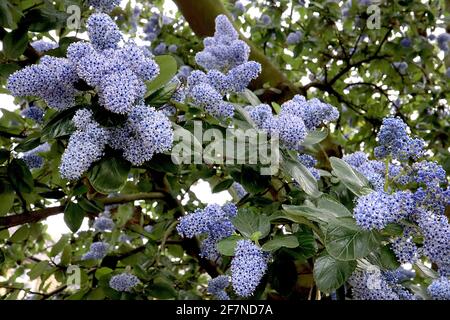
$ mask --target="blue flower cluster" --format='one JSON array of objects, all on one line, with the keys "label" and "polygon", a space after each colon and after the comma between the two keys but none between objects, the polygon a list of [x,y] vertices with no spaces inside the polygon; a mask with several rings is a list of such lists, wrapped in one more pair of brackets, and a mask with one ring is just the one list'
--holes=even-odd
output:
[{"label": "blue flower cluster", "polygon": [[83,173],[88,170],[92,163],[99,160],[103,155],[105,146],[108,141],[109,137],[108,131],[100,126],[93,120],[91,111],[86,109],[81,109],[76,112],[73,121],[77,129],[71,136],[67,147],[61,158],[60,173],[62,177],[71,180],[79,179]]},{"label": "blue flower cluster", "polygon": [[45,41],[46,40],[37,40],[30,43],[30,45],[39,53],[41,53],[58,48],[59,47],[58,43]]},{"label": "blue flower cluster", "polygon": [[163,112],[154,110],[154,108],[143,105],[139,105],[134,107],[130,114],[127,122],[125,126],[121,128],[115,128],[110,131],[111,138],[109,143],[113,148],[123,150],[123,157],[135,165],[140,165],[152,158],[154,154],[165,152],[171,148],[173,141],[173,132],[170,121]]},{"label": "blue flower cluster", "polygon": [[385,191],[375,191],[359,198],[353,212],[357,223],[361,227],[368,230],[375,229],[382,230],[388,223],[396,222],[407,217],[413,209],[412,193],[408,192],[398,192],[392,195],[384,192]]},{"label": "blue flower cluster", "polygon": [[384,274],[380,271],[375,272],[371,272],[364,270],[356,270],[349,279],[349,282],[352,286],[352,296],[354,300],[414,300],[416,299],[414,295],[399,284],[395,282],[392,278]]},{"label": "blue flower cluster", "polygon": [[417,232],[413,229],[409,227],[405,227],[402,235],[394,239],[391,247],[397,258],[400,263],[411,263],[411,264],[415,263],[418,259],[421,251],[415,243],[413,237],[417,236]]},{"label": "blue flower cluster", "polygon": [[248,61],[250,50],[249,46],[243,41],[239,40],[239,36],[232,24],[225,15],[219,15],[216,19],[216,28],[214,36],[205,38],[204,43],[204,50],[196,54],[196,60],[197,64],[204,68],[207,72],[197,71],[192,72],[188,79],[188,88],[189,96],[194,104],[202,108],[210,114],[218,118],[223,118],[232,117],[234,113],[234,106],[224,101],[223,97],[229,93],[242,92],[254,78],[255,80],[261,71],[261,65],[253,61]]},{"label": "blue flower cluster", "polygon": [[267,27],[272,24],[272,20],[271,17],[266,14],[265,14],[261,15],[261,16],[259,20],[261,24]]},{"label": "blue flower cluster", "polygon": [[[388,118],[383,121],[383,126],[378,136],[380,147],[375,148],[375,154],[381,157],[393,156],[391,160],[385,162],[369,160],[365,153],[359,152],[345,156],[344,160],[363,175],[367,177],[376,190],[369,194],[358,198],[353,213],[358,225],[365,229],[383,229],[390,223],[397,223],[403,226],[403,234],[393,239],[391,246],[398,259],[401,263],[414,263],[424,255],[438,267],[439,274],[446,276],[450,275],[450,226],[445,213],[446,207],[450,205],[450,190],[448,186],[446,172],[438,163],[426,160],[419,161],[419,157],[424,154],[424,144],[422,140],[412,139],[407,134],[407,127],[399,118]],[[423,239],[419,243],[416,239]],[[411,163],[410,159],[417,160]],[[392,160],[395,159],[395,165]]]},{"label": "blue flower cluster", "polygon": [[122,48],[118,47],[121,35],[116,25],[109,16],[102,14],[95,14],[88,18],[88,31],[92,44],[86,43],[75,43],[68,47],[68,57],[76,66],[79,77],[98,90],[100,104],[113,113],[125,114],[130,113],[134,105],[143,99],[146,91],[145,81],[154,79],[159,73],[159,68],[147,50],[131,42],[127,42]]},{"label": "blue flower cluster", "polygon": [[110,13],[114,8],[115,7],[120,5],[120,0],[89,0],[89,5],[93,7],[98,11],[106,13]]},{"label": "blue flower cluster", "polygon": [[104,215],[96,218],[93,225],[94,229],[95,229],[102,232],[111,231],[114,229],[115,225],[112,219],[109,217],[105,215]]},{"label": "blue flower cluster", "polygon": [[82,260],[99,260],[104,258],[107,254],[109,249],[109,245],[107,243],[103,242],[95,242],[93,243],[92,243],[89,250],[86,254],[82,256]]},{"label": "blue flower cluster", "polygon": [[21,111],[21,115],[26,118],[33,120],[38,123],[42,123],[43,122],[44,112],[41,108],[34,105],[35,104],[30,103],[30,105],[26,108]]},{"label": "blue flower cluster", "polygon": [[231,266],[232,280],[232,286],[237,295],[243,297],[247,297],[252,295],[267,270],[267,265],[269,256],[253,243],[249,240],[241,240],[237,242],[235,250],[235,255],[232,260]]},{"label": "blue flower cluster", "polygon": [[440,274],[444,276],[450,276],[450,227],[448,219],[445,215],[428,211],[422,210],[417,214],[417,223],[424,238],[423,245],[423,250],[425,255],[438,266]]},{"label": "blue flower cluster", "polygon": [[229,277],[225,275],[222,275],[212,279],[208,281],[208,287],[207,292],[215,296],[218,300],[230,300],[230,298],[226,292],[225,290],[229,285],[230,281]]},{"label": "blue flower cluster", "polygon": [[238,198],[240,199],[244,197],[247,193],[247,192],[241,184],[237,182],[233,182],[232,187],[236,193]]},{"label": "blue flower cluster", "polygon": [[184,237],[191,238],[195,236],[206,235],[206,237],[203,241],[201,247],[201,256],[211,260],[217,260],[220,256],[216,246],[217,242],[227,237],[232,235],[235,229],[231,221],[237,214],[237,207],[233,204],[229,203],[221,207],[216,204],[210,204],[204,209],[198,209],[192,213],[180,218],[177,230],[180,235]]},{"label": "blue flower cluster", "polygon": [[299,44],[303,36],[303,33],[300,31],[295,31],[297,32],[293,32],[289,33],[286,39],[286,43],[289,45],[294,45]]},{"label": "blue flower cluster", "polygon": [[298,158],[299,162],[303,164],[310,172],[313,176],[315,178],[318,180],[320,180],[320,174],[319,170],[314,167],[317,165],[317,160],[312,156],[308,154],[302,154],[298,156]]},{"label": "blue flower cluster", "polygon": [[450,51],[449,50],[449,46],[448,44],[450,41],[450,34],[446,32],[444,33],[442,33],[437,36],[437,42],[440,49],[446,52]]},{"label": "blue flower cluster", "polygon": [[74,65],[68,59],[45,56],[40,59],[40,64],[28,66],[12,74],[8,79],[7,84],[7,88],[13,96],[19,97],[22,96],[35,96],[44,100],[49,107],[61,110],[69,108],[75,105],[75,98],[77,91],[73,85],[78,78]]},{"label": "blue flower cluster", "polygon": [[[103,13],[95,13],[87,19],[87,29],[91,43],[83,42],[72,43],[67,49],[67,58],[43,57],[40,64],[28,67],[13,74],[8,80],[8,88],[14,96],[36,96],[45,100],[48,106],[62,110],[74,106],[77,92],[73,84],[81,79],[97,91],[99,104],[110,112],[127,115],[128,119],[124,127],[107,130],[94,121],[90,110],[78,110],[73,120],[77,129],[70,138],[68,146],[62,157],[60,171],[62,177],[72,180],[77,179],[96,161],[102,157],[106,145],[109,144],[114,148],[123,150],[124,157],[135,165],[139,165],[151,159],[154,154],[167,151],[171,147],[173,140],[173,132],[170,121],[164,114],[144,105],[143,101],[146,90],[145,81],[153,80],[159,73],[159,67],[148,50],[138,46],[131,41],[119,46],[122,36],[117,26],[109,16]],[[102,11],[108,11],[109,6],[116,6],[114,1],[94,1],[90,4]],[[35,116],[31,111],[26,113]]]},{"label": "blue flower cluster", "polygon": [[44,143],[33,149],[26,152],[22,155],[22,160],[25,162],[29,169],[33,169],[40,168],[42,167],[44,163],[44,158],[39,154],[44,153],[50,151],[50,146],[48,143]]},{"label": "blue flower cluster", "polygon": [[428,292],[433,300],[450,300],[450,283],[449,279],[444,277],[440,277],[440,278],[434,280],[428,288]]},{"label": "blue flower cluster", "polygon": [[287,149],[300,151],[301,147],[300,145],[303,141],[309,131],[317,129],[320,126],[335,120],[339,117],[339,112],[335,107],[322,102],[315,98],[307,100],[302,95],[297,95],[291,100],[286,102],[281,106],[281,110],[278,116],[273,116],[270,106],[264,104],[252,107],[245,108],[258,128],[267,132],[272,135],[277,135],[282,143]]},{"label": "blue flower cluster", "polygon": [[375,155],[378,159],[383,159],[390,155],[394,158],[402,161],[411,158],[416,159],[422,156],[425,144],[422,139],[414,138],[410,138],[407,132],[407,125],[399,118],[389,117],[384,119],[379,133],[377,137],[379,146],[374,149]]},{"label": "blue flower cluster", "polygon": [[109,286],[113,289],[120,292],[131,292],[133,288],[137,286],[140,282],[138,278],[134,275],[127,272],[116,275],[115,275],[111,278],[109,282]]},{"label": "blue flower cluster", "polygon": [[[368,156],[361,152],[357,152],[352,154],[344,156],[343,160],[350,164],[352,167],[361,173],[368,179],[372,186],[376,190],[384,190],[384,180],[386,168],[384,163],[380,161],[374,160],[368,160]],[[390,165],[390,168],[395,168],[394,165]]]}]

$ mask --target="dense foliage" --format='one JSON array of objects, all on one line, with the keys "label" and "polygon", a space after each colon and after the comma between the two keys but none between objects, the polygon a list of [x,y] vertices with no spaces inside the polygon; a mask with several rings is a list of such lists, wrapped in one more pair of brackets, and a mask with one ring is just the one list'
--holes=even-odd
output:
[{"label": "dense foliage", "polygon": [[[171,1],[124,1],[112,0],[8,0],[0,2],[0,93],[13,96],[17,111],[0,110],[0,296],[5,299],[334,299],[383,300],[450,299],[450,187],[449,82],[450,72],[448,3],[444,1],[262,1],[176,0],[177,12],[167,12]],[[230,192],[232,202],[202,203],[192,188],[201,180],[209,182],[213,193]],[[48,217],[62,214],[70,232],[55,240],[47,233]],[[90,228],[80,230],[84,220]]]}]

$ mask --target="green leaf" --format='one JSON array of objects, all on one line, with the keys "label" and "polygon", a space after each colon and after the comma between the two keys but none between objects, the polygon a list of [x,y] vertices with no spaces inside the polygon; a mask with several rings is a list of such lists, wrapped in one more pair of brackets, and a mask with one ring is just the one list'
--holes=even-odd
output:
[{"label": "green leaf", "polygon": [[222,240],[217,243],[217,250],[223,255],[230,256],[234,256],[235,250],[236,245],[239,240],[243,240],[244,238],[238,235],[233,235],[231,236],[226,238]]},{"label": "green leaf", "polygon": [[9,178],[15,190],[24,193],[31,193],[34,187],[34,183],[32,175],[30,171],[24,161],[20,159],[13,159],[8,166],[7,171]]},{"label": "green leaf", "polygon": [[316,198],[323,194],[319,191],[317,181],[311,173],[303,164],[289,160],[284,160],[282,166],[291,177],[299,184],[303,191],[312,197]]},{"label": "green leaf", "polygon": [[69,238],[67,235],[64,235],[53,245],[49,255],[49,257],[54,257],[60,253],[64,248],[68,242]]},{"label": "green leaf", "polygon": [[8,0],[3,0],[1,1],[0,2],[0,26],[12,29],[16,27],[12,13],[10,9],[11,5]]},{"label": "green leaf", "polygon": [[14,151],[19,152],[23,152],[31,150],[35,148],[40,145],[40,137],[29,137],[17,145],[14,149]]},{"label": "green leaf", "polygon": [[256,193],[261,192],[265,190],[269,184],[269,176],[262,176],[259,172],[252,168],[248,166],[243,166],[241,173],[241,180],[240,182],[246,191],[250,193]]},{"label": "green leaf", "polygon": [[250,90],[246,88],[242,94],[245,98],[252,106],[256,106],[261,104],[261,102],[259,98]]},{"label": "green leaf", "polygon": [[127,161],[119,157],[105,157],[97,163],[91,169],[88,174],[88,178],[95,190],[101,193],[107,194],[120,191],[125,185],[131,168],[131,164]]},{"label": "green leaf", "polygon": [[322,130],[309,131],[305,139],[301,144],[303,146],[311,146],[319,143],[325,139],[328,135],[328,131],[326,128]]},{"label": "green leaf", "polygon": [[4,183],[0,188],[1,191],[0,196],[0,216],[2,216],[9,212],[13,205],[14,204],[15,194],[14,190],[10,187],[10,185],[5,182]]},{"label": "green leaf", "polygon": [[74,203],[69,203],[66,207],[64,213],[64,221],[71,231],[75,233],[81,226],[82,222],[84,218],[84,212],[82,208],[78,204]]},{"label": "green leaf", "polygon": [[0,164],[4,163],[4,162],[10,158],[10,151],[6,149],[1,148],[0,151]]},{"label": "green leaf", "polygon": [[277,250],[282,247],[291,248],[296,248],[299,244],[297,237],[294,235],[285,235],[281,236],[276,236],[272,239],[266,242],[261,248],[265,251],[273,251]]},{"label": "green leaf", "polygon": [[159,65],[160,71],[159,75],[155,79],[150,82],[147,82],[147,93],[145,96],[145,98],[149,97],[153,93],[165,85],[176,75],[178,67],[176,60],[170,55],[163,55],[157,56],[155,58],[156,63]]},{"label": "green leaf", "polygon": [[364,230],[358,227],[352,218],[338,218],[338,219],[329,223],[325,233],[325,244],[327,252],[336,259],[344,261],[354,260],[359,258],[363,258],[378,247],[380,243],[375,232]]},{"label": "green leaf", "polygon": [[352,213],[343,205],[330,197],[326,195],[325,195],[319,199],[317,204],[317,208],[321,211],[326,211],[326,212],[331,214],[335,217],[352,217]]},{"label": "green leaf", "polygon": [[36,279],[39,277],[45,272],[49,269],[51,268],[51,267],[48,262],[49,261],[40,261],[34,265],[28,273],[28,275],[31,281],[32,280]]},{"label": "green leaf", "polygon": [[80,198],[77,198],[78,203],[82,209],[86,212],[93,213],[97,213],[103,211],[103,208],[99,207],[100,206],[93,201],[91,201],[83,197],[78,197]]},{"label": "green leaf", "polygon": [[338,217],[333,213],[329,211],[320,209],[309,205],[301,205],[297,206],[293,205],[282,205],[285,212],[287,218],[294,222],[301,223],[305,223],[305,219],[310,221],[314,221],[314,222],[326,224]]},{"label": "green leaf", "polygon": [[368,180],[361,174],[344,161],[340,159],[335,157],[331,157],[330,162],[333,169],[333,174],[340,179],[348,189],[354,193],[355,195],[360,196],[364,195],[370,187]]},{"label": "green leaf", "polygon": [[259,239],[263,238],[269,234],[270,230],[270,221],[269,217],[261,213],[257,213],[246,209],[241,209],[233,220],[232,223],[241,234],[250,239],[254,233],[259,231],[260,235]]},{"label": "green leaf", "polygon": [[3,252],[4,251],[0,249],[0,266],[2,265],[5,260],[6,260],[5,255]]},{"label": "green leaf", "polygon": [[16,230],[9,240],[14,243],[22,242],[26,240],[28,238],[30,231],[30,229],[28,225],[23,225],[25,226],[21,226],[18,230]]},{"label": "green leaf", "polygon": [[28,34],[27,30],[21,29],[16,29],[6,34],[3,40],[3,52],[8,59],[16,59],[20,57],[24,53],[26,48],[28,44]]},{"label": "green leaf", "polygon": [[317,286],[322,292],[329,293],[333,291],[343,285],[347,279],[348,279],[355,269],[357,264],[356,261],[340,261],[335,259],[329,255],[323,254],[315,261],[313,275],[314,273],[314,279]]},{"label": "green leaf", "polygon": [[177,292],[174,288],[172,283],[165,279],[161,277],[156,277],[152,285],[150,286],[149,295],[156,298],[161,299],[169,299],[177,297]]},{"label": "green leaf", "polygon": [[41,137],[42,142],[46,141],[60,137],[67,136],[71,135],[76,129],[72,121],[72,119],[75,113],[79,108],[71,108],[58,113],[47,122],[44,126],[42,130]]},{"label": "green leaf", "polygon": [[212,190],[213,193],[216,193],[229,189],[232,185],[234,181],[233,179],[226,179],[216,184]]},{"label": "green leaf", "polygon": [[98,280],[104,276],[109,274],[113,272],[113,270],[107,267],[103,267],[98,269],[95,271],[95,278]]},{"label": "green leaf", "polygon": [[37,32],[46,32],[51,30],[56,29],[61,26],[65,23],[68,15],[65,12],[56,10],[53,5],[45,5],[47,6],[36,9],[29,10],[20,22],[21,25],[27,26],[30,31]]}]

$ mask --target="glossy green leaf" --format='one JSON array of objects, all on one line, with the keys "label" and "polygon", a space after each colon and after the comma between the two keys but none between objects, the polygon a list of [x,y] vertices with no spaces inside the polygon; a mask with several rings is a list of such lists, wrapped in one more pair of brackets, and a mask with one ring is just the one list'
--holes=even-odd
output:
[{"label": "glossy green leaf", "polygon": [[26,29],[16,29],[8,33],[7,33],[3,39],[3,52],[7,58],[12,59],[16,59],[20,57],[24,53],[26,48],[28,44],[28,33]]},{"label": "glossy green leaf", "polygon": [[88,174],[89,181],[95,189],[99,192],[106,194],[113,192],[117,192],[121,190],[125,185],[131,168],[131,164],[127,161],[119,157],[105,157],[94,165]]},{"label": "glossy green leaf", "polygon": [[159,65],[160,71],[159,75],[152,81],[147,83],[147,91],[146,98],[159,89],[165,85],[176,75],[178,67],[177,62],[172,56],[168,55],[155,56],[155,62]]},{"label": "glossy green leaf", "polygon": [[235,250],[236,245],[239,240],[245,239],[240,236],[236,235],[233,235],[231,236],[219,241],[217,244],[217,250],[222,254],[228,256],[234,256]]},{"label": "glossy green leaf", "polygon": [[316,259],[313,272],[315,282],[317,286],[322,292],[329,293],[333,291],[343,285],[347,279],[351,276],[356,267],[356,261],[341,261],[337,260],[331,256],[326,254],[322,254],[321,256]]},{"label": "glossy green leaf", "polygon": [[64,220],[66,224],[72,232],[76,233],[81,226],[81,225],[84,218],[84,211],[78,204],[70,202],[66,207],[64,213]]},{"label": "glossy green leaf", "polygon": [[297,237],[294,235],[283,235],[281,236],[276,236],[272,239],[266,242],[261,248],[265,251],[273,251],[278,250],[278,249],[283,247],[290,248],[296,248],[299,244]]},{"label": "glossy green leaf", "polygon": [[255,232],[260,232],[259,239],[263,238],[269,234],[270,230],[270,220],[268,216],[261,213],[257,213],[253,211],[243,209],[238,212],[236,217],[232,220],[233,224],[241,234],[248,238],[252,237]]},{"label": "glossy green leaf", "polygon": [[364,230],[358,227],[352,218],[339,218],[329,223],[325,233],[325,245],[328,253],[336,259],[345,261],[354,260],[365,257],[366,256],[380,245],[380,243],[375,232]]}]

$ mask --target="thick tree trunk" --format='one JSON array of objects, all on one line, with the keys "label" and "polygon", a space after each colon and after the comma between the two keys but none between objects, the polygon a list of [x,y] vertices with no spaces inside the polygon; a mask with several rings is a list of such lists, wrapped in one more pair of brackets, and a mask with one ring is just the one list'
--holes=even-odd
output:
[{"label": "thick tree trunk", "polygon": [[[259,62],[262,66],[262,72],[258,79],[252,82],[251,87],[254,90],[263,88],[264,83],[268,83],[277,90],[266,90],[264,94],[259,98],[264,101],[269,102],[274,101],[279,102],[283,102],[292,98],[295,94],[299,93],[299,89],[295,87],[279,69],[279,68],[272,63],[268,57],[247,38],[240,34],[242,39],[250,46],[251,50],[250,59]],[[223,14],[227,15],[232,22],[230,14],[221,1],[217,0],[174,0],[174,1],[196,35],[200,37],[213,36],[215,27],[215,19],[218,15]]]}]

